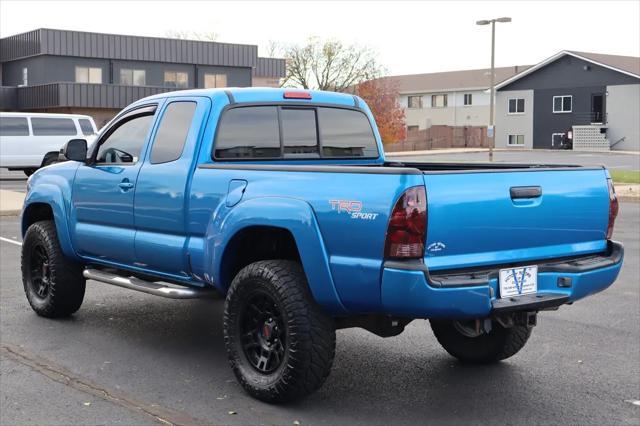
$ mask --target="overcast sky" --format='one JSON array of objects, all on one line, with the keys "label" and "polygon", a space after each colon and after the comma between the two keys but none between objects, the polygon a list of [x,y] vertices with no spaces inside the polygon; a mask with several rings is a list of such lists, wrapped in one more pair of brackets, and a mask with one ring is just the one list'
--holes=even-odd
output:
[{"label": "overcast sky", "polygon": [[379,60],[391,74],[406,74],[489,67],[490,53],[490,30],[488,26],[475,26],[475,20],[507,16],[513,17],[513,23],[497,24],[496,66],[533,64],[561,50],[574,50],[623,55],[640,56],[640,1],[603,1],[473,2],[451,1],[404,2],[396,1],[313,2],[295,1],[286,2],[266,1],[257,2],[171,1],[48,1],[40,2],[0,0],[0,36],[3,37],[41,27],[148,36],[165,36],[168,31],[185,31],[214,32],[218,34],[218,41],[257,44],[261,55],[265,55],[268,41],[273,40],[288,43],[298,43],[313,35],[371,46],[378,52]]}]

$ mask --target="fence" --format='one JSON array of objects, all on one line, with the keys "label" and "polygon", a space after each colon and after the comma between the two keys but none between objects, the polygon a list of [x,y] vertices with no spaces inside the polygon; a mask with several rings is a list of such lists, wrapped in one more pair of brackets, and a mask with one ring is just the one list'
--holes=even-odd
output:
[{"label": "fence", "polygon": [[489,147],[490,140],[487,136],[487,128],[483,126],[465,126],[457,127],[442,125],[434,125],[427,129],[421,130],[409,130],[405,141],[387,144],[385,146],[385,151],[389,152],[412,151],[426,150],[448,148],[480,147]]}]

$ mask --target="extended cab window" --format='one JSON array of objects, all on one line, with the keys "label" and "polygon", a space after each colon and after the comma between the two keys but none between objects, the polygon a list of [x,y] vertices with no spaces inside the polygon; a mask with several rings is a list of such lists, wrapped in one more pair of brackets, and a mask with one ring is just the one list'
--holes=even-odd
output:
[{"label": "extended cab window", "polygon": [[153,164],[170,162],[176,160],[181,156],[192,121],[197,104],[194,102],[172,102],[167,106],[158,130],[155,139],[151,152],[151,163]]},{"label": "extended cab window", "polygon": [[140,156],[141,151],[145,143],[150,127],[154,117],[153,114],[134,116],[117,127],[100,145],[96,157],[96,163],[118,163],[133,164],[137,162]]},{"label": "extended cab window", "polygon": [[318,117],[324,157],[377,157],[378,154],[376,142],[371,125],[366,115],[358,111],[335,108],[318,108]]},{"label": "extended cab window", "polygon": [[230,109],[224,113],[219,124],[219,128],[216,140],[215,157],[223,159],[244,158],[278,158],[280,154],[280,145],[277,107],[273,106],[247,107]]}]

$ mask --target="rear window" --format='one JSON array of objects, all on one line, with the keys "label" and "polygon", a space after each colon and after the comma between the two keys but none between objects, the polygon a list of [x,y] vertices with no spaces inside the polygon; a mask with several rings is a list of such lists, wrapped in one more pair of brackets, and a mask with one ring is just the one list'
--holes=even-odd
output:
[{"label": "rear window", "polygon": [[314,109],[296,109],[284,108],[281,110],[282,132],[285,158],[319,158],[317,131],[316,128],[316,113]]},{"label": "rear window", "polygon": [[38,118],[32,117],[31,122],[34,136],[73,136],[77,134],[76,126],[72,119],[68,118]]},{"label": "rear window", "polygon": [[225,112],[220,122],[215,147],[215,157],[223,159],[243,158],[276,158],[280,156],[280,146],[278,122],[278,109],[274,106],[266,106],[264,107],[248,107],[231,109]]},{"label": "rear window", "polygon": [[23,117],[0,117],[0,136],[29,136],[29,132],[27,119]]},{"label": "rear window", "polygon": [[323,107],[296,107],[284,106],[257,106],[232,108],[223,113],[215,143],[214,159],[233,159],[322,158],[376,158],[378,154],[377,143],[368,118],[363,112],[343,108]]},{"label": "rear window", "polygon": [[96,133],[92,124],[90,120],[86,119],[79,119],[78,121],[83,135],[93,135]]}]

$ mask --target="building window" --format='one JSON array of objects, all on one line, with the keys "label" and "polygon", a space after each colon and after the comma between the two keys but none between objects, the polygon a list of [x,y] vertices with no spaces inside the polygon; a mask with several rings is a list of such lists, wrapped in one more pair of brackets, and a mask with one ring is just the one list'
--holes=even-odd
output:
[{"label": "building window", "polygon": [[146,83],[146,71],[138,69],[120,69],[120,84],[125,85],[144,86]]},{"label": "building window", "polygon": [[28,84],[28,70],[25,66],[22,70],[22,86],[27,86]]},{"label": "building window", "polygon": [[78,83],[87,83],[102,84],[102,68],[83,67],[77,66],[75,69],[75,81]]},{"label": "building window", "polygon": [[227,87],[227,74],[204,74],[204,88],[214,88]]},{"label": "building window", "polygon": [[184,72],[166,71],[164,73],[164,85],[168,87],[183,88],[188,88],[188,73]]},{"label": "building window", "polygon": [[472,105],[472,94],[464,94],[464,106],[468,106]]},{"label": "building window", "polygon": [[508,114],[523,114],[525,111],[525,99],[523,98],[511,98],[513,99],[508,99]]},{"label": "building window", "polygon": [[553,113],[568,113],[572,112],[572,95],[567,95],[565,96],[553,96]]},{"label": "building window", "polygon": [[511,146],[524,146],[524,135],[508,135],[508,145]]},{"label": "building window", "polygon": [[422,108],[422,96],[408,96],[408,108]]},{"label": "building window", "polygon": [[441,94],[437,95],[432,95],[431,98],[431,107],[437,108],[446,107],[447,107],[447,94]]},{"label": "building window", "polygon": [[407,127],[407,131],[417,131],[419,130],[419,126],[417,125],[410,125],[408,126]]}]

